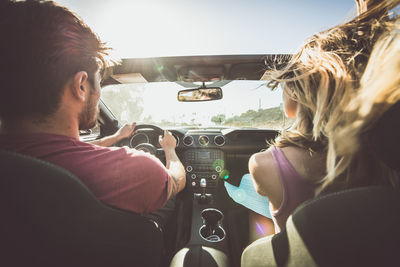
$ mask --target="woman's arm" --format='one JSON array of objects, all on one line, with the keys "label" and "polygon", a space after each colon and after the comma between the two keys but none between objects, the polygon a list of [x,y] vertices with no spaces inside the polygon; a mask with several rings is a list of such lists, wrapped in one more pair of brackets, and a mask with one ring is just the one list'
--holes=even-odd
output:
[{"label": "woman's arm", "polygon": [[267,150],[267,151],[257,153],[252,155],[249,161],[249,170],[253,180],[256,191],[261,195],[268,197],[274,208],[279,208],[281,204],[283,197],[283,191],[278,172],[271,152]]}]

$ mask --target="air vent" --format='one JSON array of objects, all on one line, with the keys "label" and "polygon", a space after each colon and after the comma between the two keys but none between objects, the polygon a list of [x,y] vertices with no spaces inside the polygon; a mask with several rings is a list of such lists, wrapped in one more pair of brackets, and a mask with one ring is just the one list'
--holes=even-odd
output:
[{"label": "air vent", "polygon": [[221,135],[219,135],[214,138],[214,143],[218,146],[223,146],[225,143],[225,137]]},{"label": "air vent", "polygon": [[203,135],[201,135],[200,137],[199,135],[199,140],[198,140],[200,145],[205,146],[207,146],[209,143],[209,138],[207,136]]},{"label": "air vent", "polygon": [[191,146],[193,144],[194,140],[192,136],[188,135],[184,137],[183,140],[183,144],[187,146]]}]

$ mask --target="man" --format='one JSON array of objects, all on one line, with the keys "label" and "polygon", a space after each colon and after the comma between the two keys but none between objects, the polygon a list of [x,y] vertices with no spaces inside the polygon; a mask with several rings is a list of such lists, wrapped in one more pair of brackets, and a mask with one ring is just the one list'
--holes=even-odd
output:
[{"label": "man", "polygon": [[[52,2],[44,1],[2,1],[0,8],[0,32],[3,37],[0,43],[1,58],[0,81],[0,117],[1,121],[0,136],[0,148],[36,157],[63,167],[73,173],[86,184],[98,199],[114,207],[138,213],[146,213],[158,210],[185,187],[185,170],[175,152],[176,140],[167,130],[159,140],[166,157],[166,167],[156,158],[144,152],[126,148],[104,147],[86,143],[79,141],[79,130],[94,127],[99,110],[100,86],[103,71],[107,64],[107,48],[86,24],[69,10]],[[100,145],[107,146],[116,140],[102,141]],[[131,125],[126,132],[132,132],[135,125]]]}]

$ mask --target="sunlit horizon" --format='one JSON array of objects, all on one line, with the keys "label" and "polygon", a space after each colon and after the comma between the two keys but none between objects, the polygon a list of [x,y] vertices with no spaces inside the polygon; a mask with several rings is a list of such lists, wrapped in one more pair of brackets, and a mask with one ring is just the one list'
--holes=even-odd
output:
[{"label": "sunlit horizon", "polygon": [[230,0],[213,1],[209,0],[197,1],[171,0],[167,1],[157,0],[140,1],[136,0],[105,0],[101,1],[87,0],[61,0],[56,1],[77,13],[113,50],[113,57],[118,58],[164,57],[175,56],[255,54],[282,53],[294,53],[308,36],[343,22],[355,13],[355,5],[354,0],[322,1],[313,0],[297,2],[290,1],[254,0],[250,1]]}]

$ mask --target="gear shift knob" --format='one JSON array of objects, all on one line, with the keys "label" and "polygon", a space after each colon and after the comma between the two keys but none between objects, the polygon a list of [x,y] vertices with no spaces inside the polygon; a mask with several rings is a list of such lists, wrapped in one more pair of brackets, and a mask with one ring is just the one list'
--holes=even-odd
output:
[{"label": "gear shift knob", "polygon": [[200,203],[205,204],[207,203],[206,188],[207,183],[205,178],[201,178],[200,183],[201,192],[200,199]]},{"label": "gear shift knob", "polygon": [[206,188],[207,183],[205,178],[201,178],[200,183],[200,187],[202,188]]},{"label": "gear shift knob", "polygon": [[207,197],[205,196],[206,192],[206,187],[207,183],[205,178],[201,178],[200,182],[201,192],[201,197],[203,198]]}]

